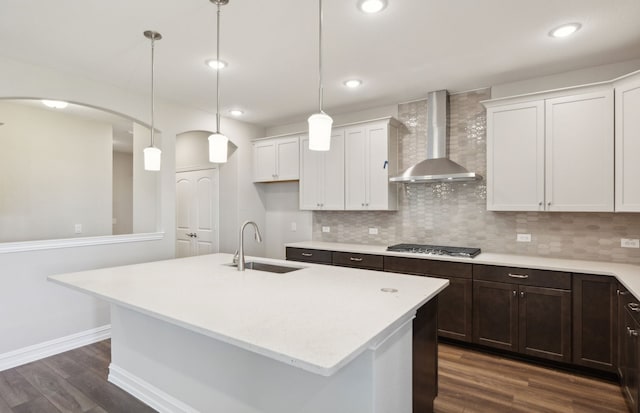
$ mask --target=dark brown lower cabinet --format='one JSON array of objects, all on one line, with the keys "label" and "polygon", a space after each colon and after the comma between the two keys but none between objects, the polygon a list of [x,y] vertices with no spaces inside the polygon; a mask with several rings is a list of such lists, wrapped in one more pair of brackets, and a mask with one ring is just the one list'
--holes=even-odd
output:
[{"label": "dark brown lower cabinet", "polygon": [[436,276],[439,278],[447,278],[450,282],[449,286],[438,295],[439,306],[438,311],[438,336],[468,342],[472,342],[472,306],[473,284],[472,279]]},{"label": "dark brown lower cabinet", "polygon": [[625,288],[619,284],[617,285],[618,349],[618,356],[617,369],[623,393],[625,397],[630,412],[636,413],[640,413],[640,337],[640,304],[636,298]]},{"label": "dark brown lower cabinet", "polygon": [[521,353],[550,360],[566,362],[571,361],[571,292],[567,290],[487,281],[473,281],[473,295],[474,342],[499,349]]},{"label": "dark brown lower cabinet", "polygon": [[402,257],[384,256],[384,271],[427,276],[448,279],[450,283],[438,296],[438,336],[468,342],[472,342],[472,298],[473,294],[472,269],[472,264]]},{"label": "dark brown lower cabinet", "polygon": [[584,366],[612,372],[616,372],[616,366],[618,346],[617,310],[617,280],[613,277],[599,275],[573,274],[573,312],[574,316],[573,333],[573,363]]}]

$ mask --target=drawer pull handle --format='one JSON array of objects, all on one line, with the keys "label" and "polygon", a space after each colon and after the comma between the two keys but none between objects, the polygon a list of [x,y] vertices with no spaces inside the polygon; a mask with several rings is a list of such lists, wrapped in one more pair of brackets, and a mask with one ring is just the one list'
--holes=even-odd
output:
[{"label": "drawer pull handle", "polygon": [[357,262],[362,262],[363,260],[363,258],[350,257],[350,261]]},{"label": "drawer pull handle", "polygon": [[636,303],[629,303],[628,306],[628,308],[632,311],[636,312],[640,312],[640,304]]},{"label": "drawer pull handle", "polygon": [[302,256],[307,257],[312,257],[313,255],[313,253],[303,253],[305,252],[301,253]]},{"label": "drawer pull handle", "polygon": [[525,275],[517,274],[508,273],[508,276],[512,278],[525,279],[527,279],[529,276],[530,275],[524,274]]},{"label": "drawer pull handle", "polygon": [[629,337],[637,337],[638,335],[638,331],[630,328],[630,327],[627,326],[627,333]]},{"label": "drawer pull handle", "polygon": [[617,292],[618,295],[624,296],[629,294],[629,292],[627,291],[622,291],[618,289]]}]

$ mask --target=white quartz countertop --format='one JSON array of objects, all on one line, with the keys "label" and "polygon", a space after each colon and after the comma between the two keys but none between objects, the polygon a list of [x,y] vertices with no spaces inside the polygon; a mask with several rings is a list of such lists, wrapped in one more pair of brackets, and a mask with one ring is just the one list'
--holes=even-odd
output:
[{"label": "white quartz countertop", "polygon": [[[448,281],[441,279],[268,259],[247,257],[247,262],[251,260],[304,268],[284,275],[248,269],[242,273],[227,265],[233,259],[230,254],[213,254],[201,256],[49,276],[49,280],[119,305],[306,370],[318,374],[330,376],[367,349],[374,348],[403,324],[412,319],[417,309],[434,297],[448,285]],[[393,288],[398,292],[382,292],[382,288]]]},{"label": "white quartz countertop", "polygon": [[414,253],[406,253],[386,251],[386,246],[324,242],[301,242],[286,244],[287,247],[336,251],[380,255],[395,256],[477,264],[505,266],[580,273],[615,276],[636,298],[640,300],[640,266],[627,264],[596,261],[579,260],[552,258],[537,256],[527,256],[491,253],[482,253],[473,258],[438,256]]}]

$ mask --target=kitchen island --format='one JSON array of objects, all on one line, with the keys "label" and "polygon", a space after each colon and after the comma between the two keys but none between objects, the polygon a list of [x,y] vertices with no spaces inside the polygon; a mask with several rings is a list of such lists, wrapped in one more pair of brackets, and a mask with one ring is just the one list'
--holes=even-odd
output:
[{"label": "kitchen island", "polygon": [[[412,394],[414,335],[413,319],[420,308],[437,311],[435,297],[449,284],[446,280],[389,273],[260,259],[255,261],[300,268],[284,274],[249,269],[241,273],[231,266],[232,255],[215,254],[195,257],[51,276],[51,281],[111,302],[112,352],[109,380],[158,410],[169,412],[203,412],[254,413],[258,412],[409,413],[418,394]],[[420,356],[420,360],[436,360],[436,346],[424,346],[433,354]],[[431,389],[429,399],[435,397],[435,389]]]}]

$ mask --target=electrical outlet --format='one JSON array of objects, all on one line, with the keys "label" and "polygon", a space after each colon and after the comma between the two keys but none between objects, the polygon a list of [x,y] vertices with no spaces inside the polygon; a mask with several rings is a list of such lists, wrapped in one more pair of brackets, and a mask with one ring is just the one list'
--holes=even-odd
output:
[{"label": "electrical outlet", "polygon": [[377,235],[378,233],[378,228],[374,227],[370,227],[369,230],[369,234],[372,235]]},{"label": "electrical outlet", "polygon": [[81,234],[82,232],[82,224],[75,224],[74,228],[75,232],[75,234]]},{"label": "electrical outlet", "polygon": [[517,242],[531,242],[531,234],[517,234]]},{"label": "electrical outlet", "polygon": [[295,222],[291,222],[290,226],[290,230],[293,232],[296,232],[297,230],[297,223]]},{"label": "electrical outlet", "polygon": [[640,240],[638,239],[628,239],[622,238],[621,241],[621,247],[626,248],[640,248]]},{"label": "electrical outlet", "polygon": [[329,233],[330,231],[330,227],[328,226],[322,226],[322,232],[325,233]]}]

